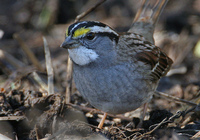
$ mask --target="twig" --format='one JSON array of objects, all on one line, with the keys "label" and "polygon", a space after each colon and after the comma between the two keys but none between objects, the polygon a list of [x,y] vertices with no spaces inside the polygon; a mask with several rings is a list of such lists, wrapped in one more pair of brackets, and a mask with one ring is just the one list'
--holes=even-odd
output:
[{"label": "twig", "polygon": [[168,119],[165,123],[169,123],[174,122],[174,120],[180,117],[184,114],[184,111],[177,110],[179,111],[175,112],[177,113],[175,114]]},{"label": "twig", "polygon": [[193,136],[192,135],[191,139],[195,139],[200,138],[200,131],[198,132]]},{"label": "twig", "polygon": [[52,135],[50,135],[47,137],[39,139],[40,140],[50,140],[50,138],[48,138]]},{"label": "twig", "polygon": [[[162,121],[162,125],[163,124],[173,123],[175,119],[180,118],[182,115],[183,117],[183,111],[180,111],[180,110],[175,113],[177,114],[175,114],[165,121]],[[157,126],[157,124],[153,124],[155,125],[152,125],[148,128],[150,129],[155,126]]]},{"label": "twig", "polygon": [[[7,63],[16,69],[20,68],[25,66],[25,64],[17,59],[7,52],[4,51],[0,49],[0,61],[3,61],[4,64],[6,60],[6,64]],[[6,67],[7,68],[12,70],[12,71],[14,70],[8,67],[10,66]]]},{"label": "twig", "polygon": [[37,126],[35,124],[34,129],[36,137],[36,140],[39,140],[38,131]]},{"label": "twig", "polygon": [[46,83],[43,82],[39,75],[35,72],[33,72],[32,75],[33,75],[33,79],[37,82],[40,87],[46,91],[48,91],[48,85],[47,87]]},{"label": "twig", "polygon": [[117,127],[113,126],[109,129],[109,133],[110,132],[115,129],[119,131],[119,134],[123,135],[123,137],[127,138],[126,134],[120,129]]},{"label": "twig", "polygon": [[[65,99],[66,97],[65,101],[66,105],[68,103],[70,103],[70,98],[72,91],[72,77],[73,79],[72,74],[72,70],[73,68],[72,63],[68,55],[67,71],[67,83],[66,88]],[[93,11],[99,6],[107,0],[102,0],[100,1],[95,5],[86,11],[77,16],[74,22],[77,22],[83,18],[91,12]]]},{"label": "twig", "polygon": [[165,93],[157,91],[155,91],[155,94],[160,95],[169,99],[171,99],[180,103],[185,103],[192,106],[197,106],[197,104],[186,100],[175,97]]},{"label": "twig", "polygon": [[[98,110],[93,108],[86,107],[73,104],[69,103],[70,104],[66,104],[79,110],[81,110],[87,112],[91,112],[99,114],[104,114],[104,112]],[[119,118],[123,120],[130,121],[132,121],[132,119],[127,117],[122,116],[124,115],[120,115],[106,114],[109,116],[115,118]]]},{"label": "twig", "polygon": [[92,7],[86,11],[80,14],[76,17],[75,22],[76,22],[88,15],[89,13],[93,11],[99,6],[107,0],[102,0],[97,3]]},{"label": "twig", "polygon": [[155,131],[157,129],[164,123],[166,123],[164,122],[168,119],[166,118],[162,120],[163,121],[159,123],[155,128],[150,131],[143,134],[137,137],[136,138],[136,139],[140,139],[145,137],[145,136],[149,135]]},{"label": "twig", "polygon": [[44,71],[42,68],[41,64],[40,63],[34,54],[30,49],[20,37],[18,34],[14,34],[14,36],[13,37],[17,40],[20,45],[20,46],[24,52],[25,52],[27,56],[38,70],[43,71]]},{"label": "twig", "polygon": [[52,125],[52,133],[55,133],[56,131],[57,116],[55,115],[54,114]]},{"label": "twig", "polygon": [[70,99],[72,91],[71,92],[72,88],[72,73],[73,69],[72,62],[69,57],[68,55],[67,69],[67,80],[66,91],[65,102],[66,104],[70,103]]},{"label": "twig", "polygon": [[14,120],[17,121],[27,118],[24,116],[8,116],[4,117],[0,117],[0,121],[10,120]]},{"label": "twig", "polygon": [[5,135],[1,134],[0,134],[0,140],[13,140]]},{"label": "twig", "polygon": [[52,65],[51,61],[51,57],[49,48],[45,37],[43,37],[44,46],[45,56],[46,66],[48,78],[48,94],[54,94],[54,88],[53,77],[54,77]]},{"label": "twig", "polygon": [[184,66],[182,66],[182,67],[170,69],[170,70],[167,74],[166,76],[169,76],[177,74],[185,74],[187,72],[187,68]]}]

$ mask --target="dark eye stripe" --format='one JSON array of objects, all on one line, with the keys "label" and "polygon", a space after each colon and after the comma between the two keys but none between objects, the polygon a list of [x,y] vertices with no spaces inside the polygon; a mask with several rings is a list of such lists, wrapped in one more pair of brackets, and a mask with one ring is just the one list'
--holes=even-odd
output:
[{"label": "dark eye stripe", "polygon": [[116,34],[108,32],[99,32],[101,33],[96,33],[102,36],[108,36],[111,40],[115,40],[117,44],[119,39],[119,36],[116,35]]}]

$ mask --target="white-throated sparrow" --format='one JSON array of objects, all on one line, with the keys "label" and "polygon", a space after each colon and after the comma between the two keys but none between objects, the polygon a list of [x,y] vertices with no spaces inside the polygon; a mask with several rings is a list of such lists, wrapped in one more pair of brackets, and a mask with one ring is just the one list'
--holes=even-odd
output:
[{"label": "white-throated sparrow", "polygon": [[157,47],[147,40],[141,35],[129,32],[121,35],[108,26],[100,22],[94,21],[82,21],[70,25],[66,32],[66,38],[61,47],[68,49],[69,55],[74,64],[73,71],[74,80],[77,88],[84,98],[93,106],[105,112],[115,114],[119,114],[134,110],[141,106],[143,104],[149,101],[157,87],[159,79],[168,72],[172,63],[171,59]]}]

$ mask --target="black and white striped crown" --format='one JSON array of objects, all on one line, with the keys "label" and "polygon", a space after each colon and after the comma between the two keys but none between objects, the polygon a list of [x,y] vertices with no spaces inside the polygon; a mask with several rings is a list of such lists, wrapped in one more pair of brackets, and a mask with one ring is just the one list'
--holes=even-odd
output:
[{"label": "black and white striped crown", "polygon": [[98,34],[110,37],[110,38],[118,40],[119,36],[118,33],[117,33],[110,27],[105,24],[102,23],[97,21],[80,21],[82,22],[78,22],[71,25],[69,27],[66,31],[66,36],[70,36],[74,38],[80,38],[84,36],[88,33],[93,33],[97,34],[98,32]]}]

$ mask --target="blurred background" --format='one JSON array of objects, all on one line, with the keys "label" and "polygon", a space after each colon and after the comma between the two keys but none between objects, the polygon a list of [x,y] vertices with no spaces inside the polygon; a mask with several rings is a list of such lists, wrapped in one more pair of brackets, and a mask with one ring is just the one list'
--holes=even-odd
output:
[{"label": "blurred background", "polygon": [[[80,14],[95,5],[99,1],[89,0],[0,0],[0,84],[1,92],[7,93],[6,98],[10,100],[13,96],[15,102],[9,102],[9,108],[12,107],[12,114],[22,106],[25,106],[25,91],[34,91],[34,97],[41,97],[43,93],[47,93],[47,89],[45,86],[47,82],[47,78],[45,60],[44,45],[42,37],[46,38],[51,53],[52,63],[54,71],[54,84],[55,92],[61,95],[65,95],[67,80],[67,50],[59,47],[65,38],[65,31],[70,24],[74,22],[76,16]],[[200,0],[169,0],[156,26],[154,35],[156,45],[162,48],[174,61],[172,68],[167,77],[162,78],[158,87],[158,90],[183,99],[197,103],[200,103],[200,15]],[[107,0],[82,20],[97,20],[107,24],[119,32],[126,32],[130,26],[137,10],[140,7],[141,1],[135,0]],[[174,113],[183,106],[174,102],[155,96],[151,102],[148,110],[161,109],[165,109]],[[78,105],[84,102],[78,92],[73,84],[72,96],[70,102]],[[0,100],[5,108],[5,100]],[[198,116],[192,121],[200,119]],[[13,95],[20,95],[20,98],[16,97]],[[36,100],[28,105],[36,103]],[[2,109],[2,104],[0,104],[0,109]],[[4,111],[3,116],[7,115]]]}]

